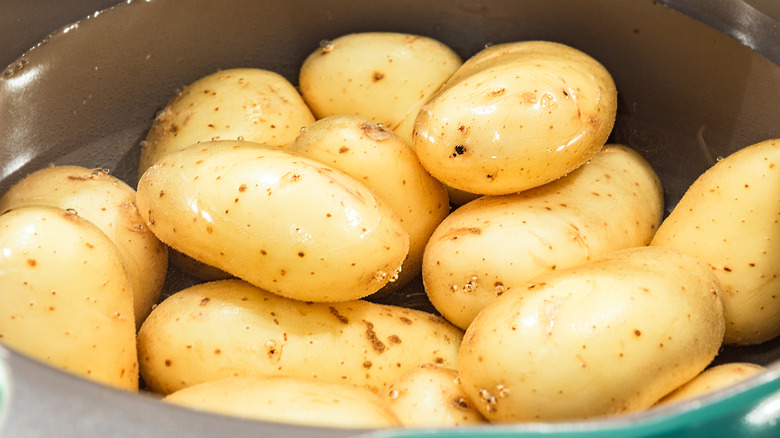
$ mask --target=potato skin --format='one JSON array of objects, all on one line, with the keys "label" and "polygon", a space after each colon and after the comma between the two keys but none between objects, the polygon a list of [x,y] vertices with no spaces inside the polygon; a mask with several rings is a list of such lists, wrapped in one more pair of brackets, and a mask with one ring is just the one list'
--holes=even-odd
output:
[{"label": "potato skin", "polygon": [[617,99],[615,84],[606,69],[591,57],[573,48],[561,44],[541,41],[498,44],[487,49],[493,56],[476,54],[477,61],[468,60],[422,108],[415,121],[413,137],[414,146],[421,162],[432,175],[446,185],[471,193],[498,195],[518,192],[550,182],[568,173],[583,164],[602,148],[611,132],[616,113]]},{"label": "potato skin", "polygon": [[70,212],[47,206],[20,207],[0,216],[0,342],[51,365],[94,381],[129,391],[138,390],[138,370],[131,284],[125,272],[121,255],[108,237],[93,224]]},{"label": "potato skin", "polygon": [[738,363],[728,363],[709,368],[659,401],[659,404],[662,404],[681,401],[693,398],[730,386],[740,382],[755,374],[762,372],[766,369],[760,365],[749,363]]},{"label": "potato skin", "polygon": [[388,284],[378,294],[385,294],[401,288],[420,274],[424,248],[435,228],[450,212],[446,189],[423,168],[414,152],[402,138],[361,116],[337,115],[321,119],[306,128],[286,150],[323,163],[346,173],[367,186],[392,209],[407,231],[410,239],[409,251],[398,280]]},{"label": "potato skin", "polygon": [[455,210],[436,229],[426,247],[423,260],[423,280],[426,292],[435,308],[454,325],[465,329],[481,309],[501,294],[522,286],[536,276],[579,264],[611,251],[648,244],[661,221],[663,210],[663,195],[658,177],[644,158],[630,148],[620,145],[608,145],[590,161],[565,177],[541,187],[517,194],[498,196],[484,196]]},{"label": "potato skin", "polygon": [[774,338],[780,334],[780,230],[780,139],[772,139],[746,147],[719,161],[692,184],[674,209],[661,225],[650,245],[674,247],[698,257],[710,264],[725,291],[724,300],[726,308],[727,327],[725,343],[740,345],[758,344]]},{"label": "potato skin", "polygon": [[140,213],[158,238],[180,252],[278,294],[300,300],[330,302],[362,298],[379,290],[400,267],[408,251],[408,234],[392,211],[360,183],[339,171],[312,160],[250,142],[232,141],[203,142],[168,155],[145,172],[139,183],[137,198]]},{"label": "potato skin", "polygon": [[[389,32],[365,32],[344,35],[327,42],[308,56],[301,67],[299,78],[300,93],[317,118],[341,114],[358,115],[393,129],[411,112],[416,112],[420,104],[429,98],[461,64],[461,59],[455,52],[441,42],[423,36]],[[409,140],[412,131],[408,128],[398,134]]]},{"label": "potato skin", "polygon": [[638,247],[614,252],[598,260],[538,277],[524,288],[505,293],[479,313],[465,333],[459,356],[459,370],[463,388],[490,422],[553,421],[599,417],[645,409],[701,372],[719,352],[725,327],[720,287],[709,266],[688,255],[670,248]]},{"label": "potato skin", "polygon": [[475,407],[473,403],[462,389],[457,370],[443,367],[435,364],[428,363],[417,366],[405,373],[391,383],[383,393],[383,398],[405,426],[410,427],[451,427],[470,424],[481,424],[487,422]]},{"label": "potato skin", "polygon": [[146,226],[137,209],[135,190],[124,182],[110,175],[102,169],[89,169],[79,166],[51,166],[32,173],[12,186],[0,199],[0,213],[26,206],[51,206],[76,212],[81,217],[93,223],[110,238],[122,256],[125,269],[131,282],[133,291],[135,320],[138,328],[158,300],[167,274],[168,250]]},{"label": "potato skin", "polygon": [[401,425],[399,421],[383,400],[375,394],[365,389],[341,383],[328,383],[311,379],[283,377],[245,376],[227,378],[195,385],[178,391],[167,396],[163,401],[195,409],[250,419],[323,427],[356,428],[381,428]]},{"label": "potato skin", "polygon": [[300,128],[313,122],[314,117],[296,89],[283,76],[267,70],[248,68],[238,68],[219,71],[196,80],[177,94],[155,118],[142,147],[139,168],[139,176],[154,163],[169,153],[198,142],[217,140],[241,139],[281,147],[292,141],[298,134]]},{"label": "potato skin", "polygon": [[360,301],[333,303],[308,303],[277,296],[240,280],[226,280],[197,285],[174,294],[155,308],[137,335],[142,377],[152,391],[165,394],[193,385],[225,377],[253,374],[271,376],[283,375],[315,379],[326,382],[353,384],[378,392],[399,375],[421,363],[436,363],[455,369],[462,332],[439,317],[421,311]]}]

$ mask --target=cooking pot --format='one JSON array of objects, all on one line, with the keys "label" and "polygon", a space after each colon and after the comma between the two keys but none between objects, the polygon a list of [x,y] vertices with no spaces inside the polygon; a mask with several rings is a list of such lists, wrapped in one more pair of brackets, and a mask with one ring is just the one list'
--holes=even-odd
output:
[{"label": "cooking pot", "polygon": [[[545,39],[569,44],[595,57],[612,73],[619,90],[618,118],[610,140],[631,145],[651,162],[663,182],[667,213],[671,210],[693,180],[718,159],[745,146],[780,135],[780,4],[772,0],[665,0],[593,0],[586,2],[559,0],[397,0],[393,2],[318,0],[255,1],[251,0],[130,0],[115,5],[115,0],[5,0],[0,3],[0,66],[7,65],[0,79],[0,193],[27,174],[50,163],[109,168],[113,174],[134,185],[141,142],[156,112],[183,86],[220,68],[257,67],[279,72],[295,84],[300,63],[323,40],[358,31],[394,31],[428,35],[447,44],[465,58],[489,44],[528,39]],[[280,435],[284,436],[339,437],[362,435],[387,436],[635,436],[780,436],[780,339],[756,346],[723,349],[715,363],[739,360],[763,364],[768,370],[739,384],[687,402],[655,408],[645,412],[598,420],[489,426],[444,430],[358,430],[296,426],[236,419],[164,405],[149,394],[129,394],[72,376],[0,347],[0,435],[12,437],[47,436],[175,437]],[[393,303],[426,307],[419,295],[402,294],[387,299]],[[193,280],[175,271],[165,290],[169,293]]]}]

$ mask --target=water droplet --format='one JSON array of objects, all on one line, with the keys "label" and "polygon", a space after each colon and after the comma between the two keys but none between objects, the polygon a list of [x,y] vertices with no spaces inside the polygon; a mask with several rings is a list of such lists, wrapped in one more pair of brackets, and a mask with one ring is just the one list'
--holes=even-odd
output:
[{"label": "water droplet", "polygon": [[374,274],[374,279],[381,282],[382,281],[384,281],[387,277],[388,276],[387,272],[379,270]]},{"label": "water droplet", "polygon": [[238,136],[237,139],[239,141],[244,141],[244,136]]},{"label": "water droplet", "polygon": [[463,287],[464,292],[469,293],[471,293],[475,291],[477,287],[478,277],[476,276],[472,276],[472,277]]},{"label": "water droplet", "polygon": [[392,283],[398,281],[401,271],[402,271],[402,267],[400,267],[393,271],[393,272],[390,276],[389,280],[388,281]]},{"label": "water droplet", "polygon": [[388,397],[391,399],[397,399],[399,396],[399,391],[394,389],[390,391],[389,390]]},{"label": "water droplet", "polygon": [[300,129],[300,133],[303,134],[307,132],[308,131],[308,127],[306,126],[302,126]]},{"label": "water droplet", "polygon": [[511,394],[511,390],[500,384],[495,388],[499,391],[498,392],[500,398],[507,398]]},{"label": "water droplet", "polygon": [[25,58],[21,58],[18,62],[9,66],[3,73],[3,78],[8,79],[12,77],[24,69],[30,62]]},{"label": "water droplet", "polygon": [[457,285],[452,284],[449,286],[450,288],[453,292],[457,292],[459,288]]},{"label": "water droplet", "polygon": [[76,209],[72,208],[69,208],[65,209],[66,213],[71,214],[69,215],[74,215],[78,216],[78,213]]},{"label": "water droplet", "polygon": [[495,285],[495,294],[498,296],[502,295],[505,291],[505,287],[502,282],[497,282]]},{"label": "water droplet", "polygon": [[718,162],[723,160],[724,158],[723,156],[719,156],[716,158],[716,162],[717,160]]},{"label": "water droplet", "polygon": [[326,40],[321,40],[319,46],[320,50],[324,53],[329,53],[333,51],[334,49],[334,45],[332,41],[325,39]]}]

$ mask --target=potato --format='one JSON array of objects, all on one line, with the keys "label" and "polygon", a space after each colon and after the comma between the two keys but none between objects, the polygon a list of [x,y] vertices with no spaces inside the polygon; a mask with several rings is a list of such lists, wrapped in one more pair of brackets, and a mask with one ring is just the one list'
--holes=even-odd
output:
[{"label": "potato", "polygon": [[402,375],[391,383],[384,392],[383,398],[405,426],[414,427],[449,427],[470,424],[486,423],[485,419],[474,406],[472,402],[461,388],[457,370],[443,367],[430,363],[420,365]]},{"label": "potato", "polygon": [[261,69],[242,68],[219,71],[197,80],[186,87],[156,116],[142,147],[139,168],[139,176],[154,163],[169,153],[198,142],[216,140],[231,140],[242,139],[281,147],[292,141],[299,134],[300,128],[313,122],[314,118],[295,87],[279,74]]},{"label": "potato", "polygon": [[436,178],[448,186],[471,193],[499,195],[518,192],[547,183],[565,175],[586,162],[601,149],[610,134],[615,118],[617,101],[615,84],[606,69],[591,57],[573,48],[543,40],[496,45],[486,49],[492,56],[477,53],[475,61],[468,60],[422,108],[415,121],[413,138],[415,149],[424,167]]},{"label": "potato", "polygon": [[753,375],[764,371],[764,367],[755,364],[747,363],[727,363],[707,369],[693,379],[659,401],[660,404],[676,402],[693,398],[733,385],[742,381]]},{"label": "potato", "polygon": [[201,384],[182,389],[165,397],[163,401],[199,410],[251,419],[324,427],[355,428],[380,428],[400,425],[399,421],[383,400],[375,394],[365,389],[341,383],[330,383],[309,379],[282,377],[243,376],[245,377],[231,377]]},{"label": "potato", "polygon": [[155,307],[137,335],[142,377],[152,391],[165,394],[193,385],[226,377],[247,375],[288,376],[316,379],[325,382],[354,384],[378,393],[391,381],[407,370],[422,363],[436,363],[454,369],[462,332],[438,317],[421,311],[360,301],[327,304],[296,301],[272,294],[240,280],[225,280],[197,285],[174,294]]},{"label": "potato", "polygon": [[0,213],[26,206],[41,206],[46,205],[74,211],[81,217],[95,224],[109,237],[121,254],[124,266],[131,283],[134,302],[134,318],[138,328],[158,300],[167,274],[168,250],[146,226],[137,209],[135,190],[122,181],[110,175],[106,171],[75,166],[52,166],[34,172],[12,186],[0,199]]},{"label": "potato", "polygon": [[727,328],[724,342],[728,344],[759,344],[780,335],[780,139],[772,139],[746,147],[718,162],[695,181],[660,227],[651,244],[677,248],[700,258],[710,264],[724,289],[724,301],[726,308]]},{"label": "potato", "polygon": [[[326,41],[306,58],[300,69],[299,86],[301,94],[317,118],[340,114],[358,115],[393,129],[411,112],[416,113],[420,104],[429,98],[461,64],[461,59],[455,52],[442,43],[427,37],[391,32],[368,32],[345,35],[330,41]],[[401,135],[408,138],[410,133]]]},{"label": "potato", "polygon": [[649,243],[661,220],[663,209],[663,195],[658,178],[648,163],[635,151],[620,145],[608,145],[587,164],[582,166],[565,177],[541,187],[518,194],[498,196],[484,196],[457,209],[441,223],[432,236],[425,250],[423,262],[423,280],[426,292],[435,308],[453,324],[465,329],[481,309],[501,294],[522,286],[536,276],[579,264],[610,251]]},{"label": "potato", "polygon": [[408,144],[394,133],[359,116],[340,115],[327,117],[309,125],[287,149],[297,154],[323,163],[344,172],[363,183],[388,205],[398,217],[409,235],[409,253],[403,264],[398,281],[389,284],[379,293],[386,293],[404,286],[420,274],[424,247],[435,228],[449,214],[449,205],[446,191],[442,185],[427,173]]},{"label": "potato", "polygon": [[364,186],[350,177],[321,163],[250,142],[232,141],[203,142],[169,155],[146,171],[139,182],[137,198],[141,215],[158,238],[180,252],[272,292],[299,300],[329,302],[357,299],[376,292],[395,276],[408,252],[408,234],[392,211]]},{"label": "potato", "polygon": [[66,371],[102,383],[133,392],[139,388],[131,284],[125,272],[121,255],[109,238],[92,223],[71,212],[51,207],[21,207],[0,216],[0,341],[20,352]]},{"label": "potato", "polygon": [[721,288],[709,266],[693,257],[670,248],[638,247],[614,252],[597,260],[537,277],[525,287],[505,293],[480,312],[465,333],[458,360],[462,386],[486,418],[493,422],[553,421],[599,417],[645,409],[704,370],[719,351],[725,329]]}]

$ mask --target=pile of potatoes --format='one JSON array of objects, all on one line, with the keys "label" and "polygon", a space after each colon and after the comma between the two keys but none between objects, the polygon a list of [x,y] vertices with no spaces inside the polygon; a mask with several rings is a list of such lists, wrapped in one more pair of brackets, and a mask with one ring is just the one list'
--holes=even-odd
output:
[{"label": "pile of potatoes", "polygon": [[[666,219],[660,180],[643,156],[625,145],[607,144],[615,119],[618,91],[609,73],[597,60],[571,47],[541,40],[491,45],[463,62],[449,47],[427,37],[392,33],[359,33],[324,42],[303,62],[297,88],[277,73],[251,68],[218,71],[187,86],[157,114],[142,145],[138,183],[134,188],[99,169],[55,165],[26,176],[0,198],[0,341],[65,370],[129,391],[146,390],[171,403],[247,418],[338,427],[432,426],[583,419],[639,411],[709,391],[761,371],[758,365],[737,364],[707,369],[723,345],[753,345],[780,336],[780,139],[749,146],[718,162],[695,182]],[[422,286],[437,313],[377,303],[373,299]],[[202,281],[160,300],[169,261]]]}]

